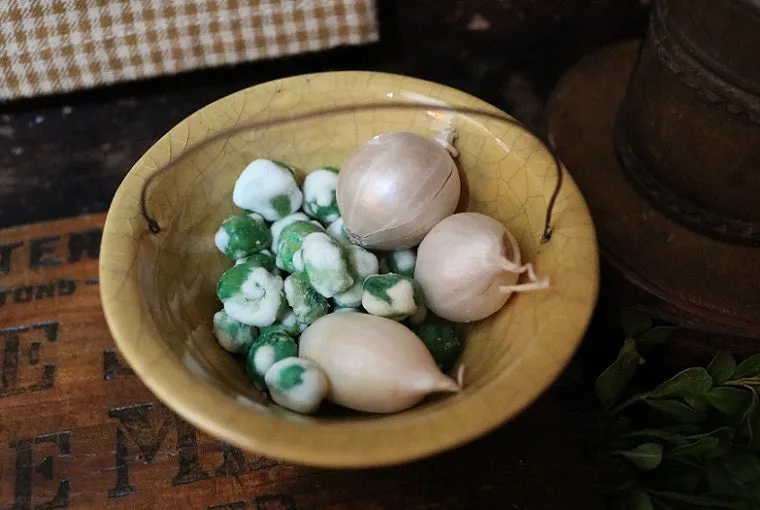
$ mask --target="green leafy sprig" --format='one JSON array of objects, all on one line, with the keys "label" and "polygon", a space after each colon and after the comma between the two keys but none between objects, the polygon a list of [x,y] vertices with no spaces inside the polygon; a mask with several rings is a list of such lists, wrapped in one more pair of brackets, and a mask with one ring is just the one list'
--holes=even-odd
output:
[{"label": "green leafy sprig", "polygon": [[617,358],[598,378],[595,385],[597,396],[612,420],[609,442],[611,456],[628,466],[633,474],[631,483],[626,485],[619,507],[625,510],[656,510],[715,509],[752,510],[760,508],[760,457],[753,451],[760,443],[755,431],[760,419],[760,353],[738,363],[729,352],[718,352],[706,367],[689,367],[649,391],[636,393],[623,399],[639,366],[645,363],[645,356],[654,347],[667,341],[676,328],[653,325],[651,318],[633,309],[623,312],[622,325],[626,337]]}]

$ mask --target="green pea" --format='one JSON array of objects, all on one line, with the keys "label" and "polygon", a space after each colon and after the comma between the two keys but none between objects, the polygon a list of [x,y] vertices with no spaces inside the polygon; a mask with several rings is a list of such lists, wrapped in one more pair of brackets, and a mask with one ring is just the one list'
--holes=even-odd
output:
[{"label": "green pea", "polygon": [[215,244],[220,251],[229,257],[236,260],[247,256],[269,247],[271,243],[271,233],[265,221],[260,215],[253,213],[248,215],[242,214],[230,216],[224,219],[220,227],[215,234]]},{"label": "green pea", "polygon": [[294,338],[301,333],[304,327],[298,320],[293,310],[288,307],[287,306],[285,312],[280,315],[275,323],[269,326],[264,327],[260,329],[260,334],[262,335],[273,332],[282,332],[287,334]]},{"label": "green pea", "polygon": [[270,228],[272,239],[271,251],[276,254],[278,251],[279,238],[282,231],[285,227],[297,221],[310,221],[310,218],[302,212],[296,212],[272,223]]},{"label": "green pea", "polygon": [[254,211],[270,222],[276,221],[297,211],[302,205],[303,196],[294,171],[288,166],[282,163],[264,159],[257,159],[248,164],[236,181],[233,191],[233,203],[241,208]]},{"label": "green pea", "polygon": [[352,244],[345,229],[343,217],[339,219],[329,224],[326,230],[329,235],[335,239],[345,247],[351,246]]},{"label": "green pea", "polygon": [[351,270],[355,280],[353,285],[349,289],[334,296],[334,301],[337,305],[345,307],[354,308],[360,306],[362,301],[363,287],[364,279],[369,276],[378,273],[379,265],[377,257],[369,251],[357,245],[350,245],[345,248],[347,252]]},{"label": "green pea", "polygon": [[340,214],[336,199],[336,190],[338,174],[337,168],[333,167],[324,167],[309,173],[304,180],[303,189],[304,199],[303,208],[304,212],[310,216],[317,219],[325,224],[330,224],[340,218]]},{"label": "green pea", "polygon": [[371,314],[400,320],[415,314],[420,306],[424,305],[422,290],[417,282],[406,276],[393,273],[379,275],[370,275],[364,280],[362,298],[362,306]]},{"label": "green pea", "polygon": [[353,312],[358,313],[362,313],[363,311],[358,308],[354,307],[348,307],[336,306],[332,311],[332,313]]},{"label": "green pea", "polygon": [[438,321],[429,321],[413,328],[414,333],[421,339],[442,371],[446,372],[452,368],[461,354],[463,344],[460,337],[452,326]]},{"label": "green pea", "polygon": [[220,346],[229,352],[236,354],[247,354],[249,348],[257,338],[258,332],[256,327],[249,326],[233,319],[223,310],[216,313],[213,317],[213,328],[214,334]]},{"label": "green pea", "polygon": [[296,317],[299,323],[308,325],[312,323],[329,312],[329,304],[327,299],[315,291],[310,284],[308,279],[304,273],[293,273],[286,278],[284,282],[284,289],[286,298]]},{"label": "green pea", "polygon": [[277,362],[285,358],[297,356],[298,348],[296,342],[288,335],[282,332],[271,332],[260,336],[249,349],[247,359],[247,372],[251,380],[261,389],[265,388],[265,384],[264,377],[267,371]]},{"label": "green pea", "polygon": [[225,312],[234,319],[245,324],[262,327],[272,325],[287,305],[283,290],[283,282],[282,278],[253,263],[244,263],[230,267],[221,277],[217,285],[217,296],[223,304]]},{"label": "green pea", "polygon": [[302,264],[304,270],[312,287],[324,297],[329,298],[347,290],[354,284],[355,278],[352,273],[346,252],[338,242],[325,233],[311,233],[306,237],[302,245],[302,249],[294,256],[294,265],[298,266]]},{"label": "green pea", "polygon": [[274,274],[276,270],[275,261],[275,257],[267,250],[263,250],[236,261],[236,265],[245,264],[250,264],[255,267],[262,267]]},{"label": "green pea", "polygon": [[310,222],[304,221],[296,221],[284,227],[280,233],[279,238],[276,262],[277,267],[290,273],[299,271],[294,265],[293,256],[301,249],[304,239],[310,234],[317,232],[323,232],[323,229]]},{"label": "green pea", "polygon": [[416,253],[412,250],[403,250],[388,253],[385,258],[385,265],[387,268],[386,272],[389,272],[403,275],[408,277],[413,278],[416,264]]},{"label": "green pea", "polygon": [[265,382],[273,401],[283,407],[299,413],[310,413],[316,411],[326,395],[328,386],[326,377],[321,369],[314,363],[308,360],[295,357],[291,357],[279,361],[272,366],[265,375]]}]

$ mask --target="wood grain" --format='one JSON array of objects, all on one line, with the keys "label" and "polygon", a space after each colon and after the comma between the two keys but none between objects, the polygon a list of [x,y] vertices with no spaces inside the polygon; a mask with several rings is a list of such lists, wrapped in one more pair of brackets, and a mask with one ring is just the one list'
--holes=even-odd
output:
[{"label": "wood grain", "polygon": [[298,467],[247,454],[194,429],[160,404],[122,361],[111,340],[102,315],[97,284],[97,259],[103,216],[99,215],[0,231],[0,359],[0,509],[107,508],[178,508],[283,510],[334,509],[557,509],[601,509],[597,485],[603,476],[585,460],[578,441],[592,429],[596,414],[576,411],[562,390],[563,380],[518,419],[479,441],[440,456],[394,468],[344,471]]}]

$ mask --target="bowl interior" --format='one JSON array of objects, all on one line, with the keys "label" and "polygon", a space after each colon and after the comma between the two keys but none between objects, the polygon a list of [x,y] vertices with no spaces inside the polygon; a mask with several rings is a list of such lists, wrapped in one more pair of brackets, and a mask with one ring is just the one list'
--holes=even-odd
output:
[{"label": "bowl interior", "polygon": [[[271,456],[302,463],[335,466],[379,465],[399,462],[445,449],[473,438],[515,415],[553,382],[580,342],[594,305],[599,278],[595,234],[584,200],[567,174],[554,212],[552,241],[540,244],[547,203],[557,179],[553,161],[532,135],[515,126],[481,118],[430,111],[363,111],[234,135],[180,161],[150,187],[147,208],[163,228],[159,234],[150,234],[139,211],[138,195],[146,177],[191,144],[246,120],[315,109],[323,106],[392,99],[435,101],[498,110],[464,93],[424,81],[377,73],[345,72],[301,76],[264,84],[231,95],[198,111],[169,132],[138,161],[118,191],[108,215],[101,258],[102,295],[108,323],[124,357],[159,398],[190,422],[236,445]],[[401,130],[433,135],[450,124],[458,131],[459,166],[465,182],[461,209],[485,213],[504,223],[519,241],[524,260],[534,262],[537,274],[551,278],[549,290],[513,296],[500,312],[465,329],[465,389],[461,394],[433,399],[402,413],[385,416],[331,413],[302,417],[269,404],[249,382],[239,363],[217,345],[211,330],[212,314],[221,307],[214,293],[218,277],[232,264],[214,248],[213,236],[222,218],[238,211],[230,200],[234,182],[247,163],[258,157],[282,160],[296,167],[300,175],[324,165],[340,166],[351,150],[378,133]]]}]

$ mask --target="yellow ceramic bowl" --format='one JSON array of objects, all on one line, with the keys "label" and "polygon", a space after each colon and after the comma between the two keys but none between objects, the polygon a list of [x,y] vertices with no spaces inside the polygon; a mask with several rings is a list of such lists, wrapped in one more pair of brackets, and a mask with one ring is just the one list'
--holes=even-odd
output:
[{"label": "yellow ceramic bowl", "polygon": [[[106,319],[120,351],[146,385],[175,412],[194,425],[223,440],[253,452],[291,462],[332,467],[365,467],[400,463],[455,447],[487,432],[518,414],[552,384],[570,359],[584,335],[598,292],[598,251],[592,221],[581,193],[566,171],[554,215],[554,234],[551,242],[540,244],[546,205],[557,177],[553,161],[533,136],[518,127],[479,117],[429,111],[365,111],[239,134],[212,145],[178,163],[151,185],[146,204],[164,230],[152,235],[140,214],[139,198],[142,185],[150,174],[192,144],[244,121],[307,111],[330,105],[392,100],[428,101],[500,111],[474,97],[445,86],[401,76],[368,72],[331,72],[289,78],[262,84],[230,95],[197,111],[168,132],[134,165],[115,195],[105,226],[100,265],[101,290]],[[432,135],[450,122],[458,132],[459,163],[466,179],[466,209],[487,214],[504,223],[517,237],[525,260],[534,262],[537,273],[552,280],[549,290],[515,295],[498,314],[468,327],[462,360],[467,369],[462,393],[433,399],[396,415],[372,416],[349,414],[311,417],[293,414],[266,402],[248,381],[241,367],[217,345],[211,330],[212,314],[221,307],[214,293],[217,279],[230,264],[214,247],[213,236],[222,218],[236,210],[230,198],[235,180],[249,161],[258,157],[287,161],[303,172],[324,165],[338,165],[358,145],[376,134],[401,129]]]}]

